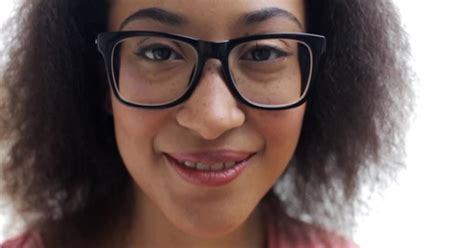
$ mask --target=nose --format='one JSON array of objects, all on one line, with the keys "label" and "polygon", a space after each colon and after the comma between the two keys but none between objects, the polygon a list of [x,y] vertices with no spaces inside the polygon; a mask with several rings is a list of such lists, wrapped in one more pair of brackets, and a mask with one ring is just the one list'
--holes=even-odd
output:
[{"label": "nose", "polygon": [[239,107],[238,103],[226,86],[221,63],[216,59],[209,59],[204,66],[202,73],[197,86],[190,98],[180,106],[176,116],[177,122],[182,126],[195,132],[204,139],[211,140],[215,139],[230,130],[240,126],[245,122],[245,114]]}]

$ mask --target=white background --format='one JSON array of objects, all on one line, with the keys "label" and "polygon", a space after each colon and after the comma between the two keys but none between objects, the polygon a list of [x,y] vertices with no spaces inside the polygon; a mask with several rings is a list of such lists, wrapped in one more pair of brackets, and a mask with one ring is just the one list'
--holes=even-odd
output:
[{"label": "white background", "polygon": [[[474,75],[474,2],[470,0],[394,0],[401,10],[403,22],[410,35],[413,53],[413,66],[419,79],[416,83],[417,95],[416,113],[408,137],[408,146],[407,169],[401,173],[397,184],[390,187],[381,199],[373,199],[371,214],[360,218],[359,227],[355,235],[356,242],[363,248],[386,248],[421,247],[439,248],[462,247],[474,248]],[[13,0],[3,0],[0,4],[0,23],[10,14]],[[0,240],[4,240],[6,231],[4,224],[7,213],[0,214]]]}]

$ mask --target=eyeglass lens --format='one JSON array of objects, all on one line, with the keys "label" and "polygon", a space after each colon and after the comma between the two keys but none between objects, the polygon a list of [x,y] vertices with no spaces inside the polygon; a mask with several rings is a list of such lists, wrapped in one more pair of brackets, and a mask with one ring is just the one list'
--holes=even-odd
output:
[{"label": "eyeglass lens", "polygon": [[[123,39],[114,47],[112,55],[114,78],[115,84],[121,97],[128,101],[139,104],[166,104],[176,100],[186,93],[194,76],[195,70],[198,60],[198,53],[192,46],[185,42],[168,38],[151,36],[140,36]],[[266,105],[279,105],[290,104],[300,100],[307,88],[312,66],[312,56],[310,48],[299,40],[274,38],[255,40],[242,43],[232,49],[229,55],[228,61],[230,74],[236,88],[242,97],[255,104]]]}]

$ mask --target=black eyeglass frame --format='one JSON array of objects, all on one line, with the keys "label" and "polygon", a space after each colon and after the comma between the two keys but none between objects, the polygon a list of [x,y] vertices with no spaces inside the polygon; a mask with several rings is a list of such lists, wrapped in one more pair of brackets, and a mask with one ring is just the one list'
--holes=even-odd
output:
[{"label": "black eyeglass frame", "polygon": [[[150,109],[160,109],[172,107],[184,102],[192,95],[199,82],[205,62],[209,59],[214,58],[221,61],[226,85],[234,97],[239,101],[251,107],[268,110],[281,110],[293,108],[302,104],[307,100],[308,92],[310,91],[314,75],[320,59],[326,48],[326,40],[324,36],[320,35],[305,33],[273,33],[253,35],[224,41],[216,42],[201,40],[181,35],[168,33],[148,31],[120,31],[116,32],[105,32],[98,34],[96,41],[97,49],[103,55],[109,84],[112,89],[115,96],[119,101],[126,105],[134,107]],[[162,104],[141,104],[132,102],[125,99],[120,95],[119,89],[113,71],[113,53],[115,48],[122,40],[133,37],[138,37],[140,36],[154,36],[172,39],[187,43],[194,48],[197,53],[197,58],[196,67],[189,83],[189,87],[182,96],[170,102]],[[300,99],[292,103],[279,105],[268,105],[255,103],[246,99],[238,90],[233,79],[229,66],[229,54],[233,48],[245,42],[264,39],[276,39],[274,38],[287,39],[292,39],[303,43],[311,50],[311,61],[310,74],[308,78],[308,85]]]}]

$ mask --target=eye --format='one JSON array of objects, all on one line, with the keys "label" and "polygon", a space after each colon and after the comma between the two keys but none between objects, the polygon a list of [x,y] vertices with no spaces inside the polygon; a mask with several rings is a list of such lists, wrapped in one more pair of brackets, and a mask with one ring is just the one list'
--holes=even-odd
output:
[{"label": "eye", "polygon": [[267,45],[263,46],[257,45],[253,49],[247,52],[241,57],[243,60],[262,61],[267,61],[277,59],[288,55],[287,53],[277,48],[270,46]]},{"label": "eye", "polygon": [[144,47],[140,48],[137,54],[140,56],[150,60],[159,61],[174,60],[183,59],[183,57],[178,53],[174,50],[169,47],[162,45],[151,45]]}]

